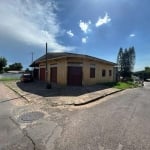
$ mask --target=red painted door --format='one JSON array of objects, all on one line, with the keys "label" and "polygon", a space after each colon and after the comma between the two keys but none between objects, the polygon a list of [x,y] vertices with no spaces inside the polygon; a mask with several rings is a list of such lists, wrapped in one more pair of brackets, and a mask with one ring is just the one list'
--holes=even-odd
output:
[{"label": "red painted door", "polygon": [[57,83],[57,67],[52,67],[51,70],[51,74],[50,79],[52,83]]},{"label": "red painted door", "polygon": [[82,67],[69,66],[68,69],[68,85],[79,86],[83,85],[82,84]]},{"label": "red painted door", "polygon": [[41,81],[45,81],[45,68],[40,68],[40,79]]}]

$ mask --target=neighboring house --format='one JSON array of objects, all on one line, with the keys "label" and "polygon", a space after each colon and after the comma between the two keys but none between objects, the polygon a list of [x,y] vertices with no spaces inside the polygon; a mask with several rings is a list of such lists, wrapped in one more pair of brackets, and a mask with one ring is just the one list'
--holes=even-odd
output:
[{"label": "neighboring house", "polygon": [[[47,79],[51,84],[68,85],[90,85],[98,83],[111,82],[115,81],[116,78],[115,63],[90,56],[86,55],[71,53],[64,52],[60,53],[48,53],[47,56],[47,69],[48,67],[47,75]],[[39,80],[46,81],[46,55],[44,55],[33,62],[30,66],[33,67],[38,67],[39,71],[38,72]]]}]

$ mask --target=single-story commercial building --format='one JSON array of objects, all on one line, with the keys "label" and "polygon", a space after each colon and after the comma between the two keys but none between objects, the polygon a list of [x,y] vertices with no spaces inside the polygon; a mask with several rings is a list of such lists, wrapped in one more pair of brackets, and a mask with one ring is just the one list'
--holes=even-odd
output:
[{"label": "single-story commercial building", "polygon": [[[52,84],[65,85],[90,85],[98,83],[111,82],[115,81],[116,77],[116,71],[115,67],[116,65],[115,63],[87,55],[71,53],[63,52],[59,53],[49,53],[47,54],[47,58],[46,60],[46,55],[43,56],[34,61],[34,62],[29,66],[38,68],[38,76],[39,80],[46,81],[46,80]],[[46,65],[47,67],[47,72],[46,69]]]}]

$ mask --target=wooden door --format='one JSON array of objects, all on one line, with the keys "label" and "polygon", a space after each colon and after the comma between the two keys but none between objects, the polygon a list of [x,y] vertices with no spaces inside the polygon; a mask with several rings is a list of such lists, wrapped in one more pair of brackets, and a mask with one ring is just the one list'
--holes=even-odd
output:
[{"label": "wooden door", "polygon": [[68,85],[79,86],[83,85],[82,84],[82,67],[70,66],[68,66],[68,78],[67,79]]},{"label": "wooden door", "polygon": [[50,81],[53,83],[57,83],[57,67],[52,67],[50,70],[51,74],[50,75]]},{"label": "wooden door", "polygon": [[45,81],[45,68],[40,68],[40,79],[41,81]]}]

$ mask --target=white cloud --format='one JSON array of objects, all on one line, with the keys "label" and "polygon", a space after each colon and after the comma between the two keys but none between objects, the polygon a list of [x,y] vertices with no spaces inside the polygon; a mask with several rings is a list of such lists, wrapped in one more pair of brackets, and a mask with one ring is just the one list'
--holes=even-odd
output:
[{"label": "white cloud", "polygon": [[70,30],[66,32],[70,37],[73,37],[74,35],[74,33]]},{"label": "white cloud", "polygon": [[79,25],[80,29],[85,33],[88,33],[86,32],[90,31],[89,24],[90,26],[91,22],[92,21],[84,22],[81,20],[80,19]]},{"label": "white cloud", "polygon": [[87,41],[88,37],[83,37],[82,39],[82,43],[85,43],[83,44],[87,43]]},{"label": "white cloud", "polygon": [[106,24],[110,22],[111,20],[112,19],[108,16],[107,12],[104,17],[104,18],[99,17],[99,18],[96,23],[95,26],[98,27],[104,25],[102,24]]},{"label": "white cloud", "polygon": [[57,38],[60,34],[62,30],[61,29],[58,22],[56,14],[55,15],[54,10],[58,9],[56,4],[52,0],[46,3],[42,1],[34,0],[23,0],[25,1],[19,0],[1,0],[0,3],[0,33],[6,36],[11,37],[17,40],[31,45],[44,46],[45,46],[45,42],[49,42],[48,43],[49,48],[53,51],[65,51],[70,50],[73,48],[71,47],[67,47],[61,44],[57,41]]},{"label": "white cloud", "polygon": [[137,35],[133,34],[130,34],[129,37],[135,37]]}]

